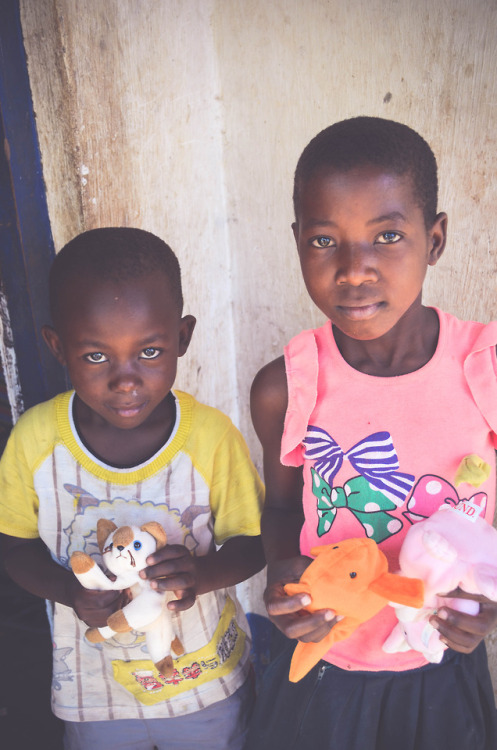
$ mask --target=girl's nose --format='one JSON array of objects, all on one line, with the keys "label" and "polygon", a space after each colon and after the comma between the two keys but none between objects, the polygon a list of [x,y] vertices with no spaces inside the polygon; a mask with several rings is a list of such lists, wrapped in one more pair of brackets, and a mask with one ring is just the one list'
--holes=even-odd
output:
[{"label": "girl's nose", "polygon": [[337,261],[336,284],[348,284],[354,286],[359,286],[364,283],[374,282],[377,278],[377,274],[372,261],[371,254],[364,248],[358,245],[349,244],[339,250]]}]

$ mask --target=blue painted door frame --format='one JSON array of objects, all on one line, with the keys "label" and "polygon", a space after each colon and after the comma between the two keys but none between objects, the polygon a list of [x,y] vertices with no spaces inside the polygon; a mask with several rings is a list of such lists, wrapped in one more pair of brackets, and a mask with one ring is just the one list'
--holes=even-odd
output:
[{"label": "blue painted door frame", "polygon": [[40,155],[23,42],[18,0],[0,0],[0,143],[4,145],[0,150],[0,276],[9,311],[22,395],[25,409],[67,388],[67,382],[63,370],[48,352],[41,335],[41,326],[49,321],[47,290],[48,270],[54,254],[53,240],[49,221]]}]

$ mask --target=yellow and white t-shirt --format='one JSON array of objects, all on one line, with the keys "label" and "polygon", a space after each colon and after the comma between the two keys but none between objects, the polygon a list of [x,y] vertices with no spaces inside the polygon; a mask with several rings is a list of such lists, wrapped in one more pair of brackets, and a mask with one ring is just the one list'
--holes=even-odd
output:
[{"label": "yellow and white t-shirt", "polygon": [[[60,395],[27,411],[15,426],[0,463],[0,532],[23,538],[42,538],[56,561],[67,568],[71,553],[81,549],[102,563],[95,536],[98,518],[109,518],[118,525],[158,521],[165,528],[169,543],[184,544],[194,555],[203,555],[232,537],[259,535],[263,489],[243,438],[225,414],[199,403],[190,395],[176,391],[176,424],[168,441],[149,461],[131,469],[116,469],[101,462],[88,451],[79,439],[72,417],[73,391]],[[197,597],[194,607],[175,616],[175,627],[186,653],[174,660],[175,672],[169,680],[160,675],[148,657],[143,634],[125,633],[101,644],[90,645],[84,638],[86,627],[71,608],[55,603],[53,636],[54,646],[53,703],[55,715],[72,722],[132,718],[168,718],[194,712],[229,696],[244,682],[248,669],[249,644],[248,626],[233,589],[222,589]]]}]

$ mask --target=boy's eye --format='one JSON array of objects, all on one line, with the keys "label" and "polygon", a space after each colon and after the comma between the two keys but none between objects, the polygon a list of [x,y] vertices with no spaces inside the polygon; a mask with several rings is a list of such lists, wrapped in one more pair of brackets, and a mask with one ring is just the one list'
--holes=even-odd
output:
[{"label": "boy's eye", "polygon": [[376,241],[380,244],[393,244],[399,241],[403,237],[399,233],[392,231],[388,231],[379,235]]},{"label": "boy's eye", "polygon": [[160,353],[160,350],[154,347],[146,347],[142,352],[141,357],[145,359],[154,359],[158,357]]},{"label": "boy's eye", "polygon": [[321,248],[325,248],[329,247],[334,246],[334,242],[331,238],[324,236],[319,236],[311,239],[311,245],[315,247]]},{"label": "boy's eye", "polygon": [[106,362],[107,360],[106,356],[103,353],[99,352],[94,352],[89,354],[85,355],[85,359],[89,362],[93,363],[97,363]]}]

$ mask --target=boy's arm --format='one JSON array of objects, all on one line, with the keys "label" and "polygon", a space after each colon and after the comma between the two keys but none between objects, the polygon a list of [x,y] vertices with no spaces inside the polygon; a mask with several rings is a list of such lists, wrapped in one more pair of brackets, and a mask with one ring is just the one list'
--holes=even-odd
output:
[{"label": "boy's arm", "polygon": [[174,591],[177,599],[168,603],[168,608],[174,611],[182,611],[193,605],[196,596],[221,588],[232,586],[245,580],[264,568],[264,555],[260,536],[239,536],[227,540],[217,551],[213,551],[204,556],[195,557],[190,554],[186,547],[179,545],[167,545],[146,560],[150,567],[140,573],[141,578],[149,578],[152,587],[160,591]]},{"label": "boy's arm", "polygon": [[10,577],[19,585],[34,595],[72,607],[81,620],[91,627],[100,627],[106,625],[108,617],[122,604],[123,594],[119,591],[90,591],[83,588],[72,573],[55,562],[41,539],[26,539],[0,534],[1,550],[5,568]]},{"label": "boy's arm", "polygon": [[253,424],[263,448],[264,474],[266,485],[266,497],[262,520],[262,537],[268,567],[267,586],[264,597],[269,617],[286,636],[304,641],[319,641],[327,634],[334,623],[334,613],[330,610],[321,610],[312,614],[302,611],[302,607],[310,602],[305,594],[290,596],[286,595],[283,588],[284,583],[297,582],[312,559],[300,555],[299,537],[304,520],[302,502],[303,480],[302,468],[283,466],[280,460],[281,443],[288,402],[288,394],[284,358],[280,357],[262,369],[255,378],[251,393],[251,409]]}]

